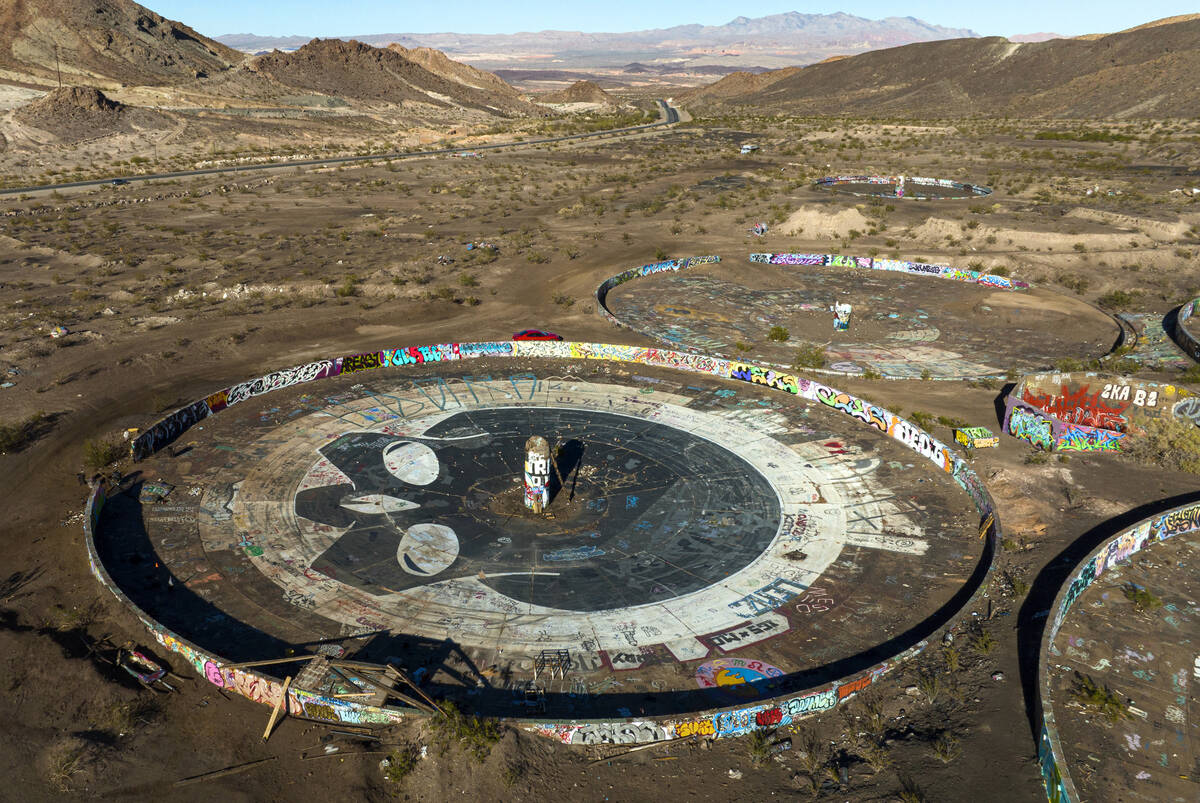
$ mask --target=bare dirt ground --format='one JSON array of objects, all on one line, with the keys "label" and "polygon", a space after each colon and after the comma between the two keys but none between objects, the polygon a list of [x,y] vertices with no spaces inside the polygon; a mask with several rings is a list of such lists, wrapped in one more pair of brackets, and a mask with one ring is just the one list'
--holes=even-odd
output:
[{"label": "bare dirt ground", "polygon": [[[139,624],[114,604],[89,575],[80,528],[84,440],[110,437],[215,388],[317,355],[450,340],[503,338],[532,325],[580,340],[635,342],[594,315],[591,294],[603,277],[659,257],[716,253],[738,261],[751,251],[865,252],[993,270],[1115,308],[1163,314],[1200,290],[1200,199],[1171,191],[1196,185],[1196,123],[1120,124],[1134,139],[1113,142],[1035,141],[1044,124],[869,125],[835,120],[705,119],[663,135],[462,159],[430,159],[387,165],[174,181],[5,200],[0,223],[0,375],[0,422],[9,425],[45,413],[0,460],[9,487],[0,537],[4,550],[0,638],[4,657],[0,767],[20,800],[170,796],[177,799],[287,800],[332,789],[360,799],[507,799],[652,800],[664,794],[703,801],[808,796],[829,800],[1042,800],[1033,722],[1037,650],[1046,609],[1071,565],[1122,525],[1197,496],[1195,479],[1103,454],[1042,461],[1010,438],[974,461],[996,499],[1008,534],[986,605],[968,616],[950,649],[936,648],[853,705],[809,720],[791,736],[794,748],[756,768],[744,739],[661,747],[589,765],[601,755],[510,731],[481,763],[456,744],[443,753],[421,722],[385,736],[387,744],[427,745],[429,756],[399,785],[384,779],[376,754],[354,755],[355,744],[309,760],[327,729],[288,719],[264,745],[265,709],[189,681],[177,695],[149,697],[85,656],[84,638],[147,639]],[[997,428],[998,383],[847,380],[836,383],[887,406]],[[997,187],[987,202],[869,203],[818,193],[807,182],[831,172],[885,172],[944,176]],[[868,222],[837,237],[746,233],[758,219],[780,224],[802,205],[832,216],[852,207]],[[275,759],[232,776],[175,788],[178,779],[269,756]],[[738,157],[738,145],[751,140],[764,147],[755,157]],[[67,337],[49,338],[55,324],[69,328]],[[1180,380],[1171,371],[1144,378]],[[467,241],[498,246],[466,250]]]}]

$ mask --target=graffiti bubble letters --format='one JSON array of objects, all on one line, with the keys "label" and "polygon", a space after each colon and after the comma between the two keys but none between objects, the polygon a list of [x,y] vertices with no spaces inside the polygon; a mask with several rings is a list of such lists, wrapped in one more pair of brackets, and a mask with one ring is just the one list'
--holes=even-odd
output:
[{"label": "graffiti bubble letters", "polygon": [[1052,449],[1053,444],[1052,427],[1050,420],[1039,415],[1034,411],[1013,405],[1008,420],[1008,428],[1009,434],[1016,438],[1026,440],[1035,447],[1048,451]]},{"label": "graffiti bubble letters", "polygon": [[790,580],[779,578],[727,606],[739,616],[747,619],[767,613],[779,607],[798,595],[803,593],[807,590],[807,586]]}]

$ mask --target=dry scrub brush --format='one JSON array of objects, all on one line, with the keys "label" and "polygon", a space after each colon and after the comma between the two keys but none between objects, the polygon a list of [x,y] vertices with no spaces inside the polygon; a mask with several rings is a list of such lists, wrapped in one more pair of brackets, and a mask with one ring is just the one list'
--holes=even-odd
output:
[{"label": "dry scrub brush", "polygon": [[1200,473],[1200,428],[1187,420],[1173,416],[1152,417],[1139,411],[1132,414],[1126,437],[1121,442],[1122,452],[1135,462],[1152,465],[1174,471]]}]

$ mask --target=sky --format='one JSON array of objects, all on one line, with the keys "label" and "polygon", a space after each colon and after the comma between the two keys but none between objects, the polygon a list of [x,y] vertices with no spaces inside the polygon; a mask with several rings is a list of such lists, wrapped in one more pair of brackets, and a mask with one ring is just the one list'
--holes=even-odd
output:
[{"label": "sky", "polygon": [[1197,11],[1195,0],[1176,2],[1170,0],[1063,2],[1040,0],[1004,0],[997,2],[914,0],[847,0],[828,2],[753,0],[734,4],[724,0],[607,0],[601,4],[554,0],[525,0],[519,3],[490,0],[444,0],[418,3],[411,0],[252,0],[141,0],[142,4],[163,16],[183,22],[207,36],[235,33],[337,37],[387,33],[507,33],[553,29],[598,32],[621,32],[695,23],[720,26],[737,16],[758,17],[791,11],[826,14],[840,11],[869,19],[908,15],[941,26],[971,29],[983,35],[1012,35],[1037,32],[1053,32],[1065,35],[1116,31],[1160,18]]}]

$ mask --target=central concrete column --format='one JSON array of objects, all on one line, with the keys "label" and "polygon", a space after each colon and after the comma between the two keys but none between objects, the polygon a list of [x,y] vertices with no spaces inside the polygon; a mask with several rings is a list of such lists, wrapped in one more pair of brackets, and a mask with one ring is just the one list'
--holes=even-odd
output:
[{"label": "central concrete column", "polygon": [[524,502],[526,507],[536,514],[542,514],[549,501],[550,447],[546,439],[536,435],[529,438],[525,445],[524,476]]}]

